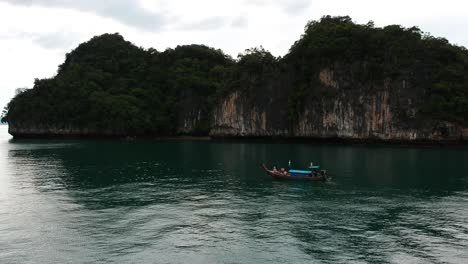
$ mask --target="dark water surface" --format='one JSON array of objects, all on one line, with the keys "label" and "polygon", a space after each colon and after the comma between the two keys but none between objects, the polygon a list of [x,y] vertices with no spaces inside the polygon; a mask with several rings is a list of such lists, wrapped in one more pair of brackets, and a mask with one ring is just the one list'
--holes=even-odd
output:
[{"label": "dark water surface", "polygon": [[[104,141],[12,140],[6,132],[7,126],[0,126],[0,263],[468,263],[468,150],[461,148],[434,148],[383,146],[350,146],[315,144],[287,144],[187,141]],[[273,181],[258,168],[260,162],[285,166],[290,158],[294,164],[306,165],[312,160],[324,166],[336,175],[330,184]]]}]

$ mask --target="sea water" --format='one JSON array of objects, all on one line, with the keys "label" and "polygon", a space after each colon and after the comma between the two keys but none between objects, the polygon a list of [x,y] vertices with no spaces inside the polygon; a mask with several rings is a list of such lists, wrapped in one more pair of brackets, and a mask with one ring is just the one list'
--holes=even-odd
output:
[{"label": "sea water", "polygon": [[[0,263],[468,263],[468,149],[460,147],[418,147],[295,143],[190,141],[184,140],[14,140],[8,135],[6,126],[0,126]],[[313,161],[334,176],[330,183],[278,181],[272,179],[261,170],[260,164],[287,168],[290,159],[294,168],[306,168]]]}]

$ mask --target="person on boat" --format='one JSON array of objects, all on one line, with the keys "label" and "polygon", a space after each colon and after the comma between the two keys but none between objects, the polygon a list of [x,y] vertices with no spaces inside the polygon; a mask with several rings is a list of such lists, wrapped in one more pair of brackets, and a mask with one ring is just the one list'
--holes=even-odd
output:
[{"label": "person on boat", "polygon": [[273,172],[277,172],[277,169],[275,165],[273,168]]}]

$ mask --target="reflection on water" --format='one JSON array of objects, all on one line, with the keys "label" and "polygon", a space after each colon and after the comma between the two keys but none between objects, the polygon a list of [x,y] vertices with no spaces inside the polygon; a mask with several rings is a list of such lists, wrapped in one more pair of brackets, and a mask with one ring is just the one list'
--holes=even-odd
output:
[{"label": "reflection on water", "polygon": [[[110,263],[308,263],[315,261],[326,263],[372,262],[381,263],[423,262],[442,263],[463,263],[468,256],[468,149],[420,148],[324,145],[178,141],[80,141],[8,140],[5,131],[0,130],[0,258],[3,263]],[[258,166],[260,162],[285,167],[290,158],[297,167],[313,161],[322,165],[335,175],[332,184],[274,181],[262,173]]]}]

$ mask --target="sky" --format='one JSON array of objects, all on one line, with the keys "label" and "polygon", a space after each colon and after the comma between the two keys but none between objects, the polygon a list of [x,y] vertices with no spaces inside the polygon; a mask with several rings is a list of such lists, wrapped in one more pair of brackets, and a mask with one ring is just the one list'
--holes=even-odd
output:
[{"label": "sky", "polygon": [[49,78],[55,76],[58,66],[65,60],[65,54],[96,35],[118,32],[134,44],[146,48],[153,47],[160,51],[184,44],[202,44],[221,49],[234,58],[245,49],[261,45],[277,56],[283,56],[304,31],[304,27],[309,20],[316,20],[325,15],[349,15],[356,23],[366,23],[371,20],[378,26],[398,24],[408,27],[417,26],[435,36],[447,38],[451,43],[468,47],[468,35],[465,31],[468,27],[468,1],[462,0],[336,0],[142,0],[0,0],[0,108],[4,107],[15,94],[16,88],[32,88],[35,78]]}]

